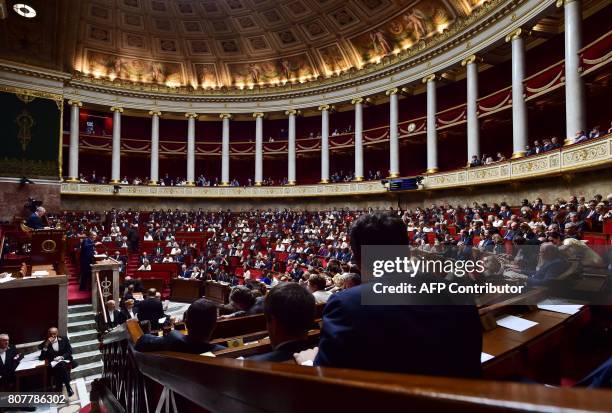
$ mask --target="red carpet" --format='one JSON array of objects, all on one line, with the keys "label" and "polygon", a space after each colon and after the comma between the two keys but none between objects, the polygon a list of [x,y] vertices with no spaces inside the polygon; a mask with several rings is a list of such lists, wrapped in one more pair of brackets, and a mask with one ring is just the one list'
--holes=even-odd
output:
[{"label": "red carpet", "polygon": [[69,276],[68,291],[68,305],[87,304],[91,304],[91,291],[79,291],[79,274],[78,270],[68,257],[65,260],[66,269]]}]

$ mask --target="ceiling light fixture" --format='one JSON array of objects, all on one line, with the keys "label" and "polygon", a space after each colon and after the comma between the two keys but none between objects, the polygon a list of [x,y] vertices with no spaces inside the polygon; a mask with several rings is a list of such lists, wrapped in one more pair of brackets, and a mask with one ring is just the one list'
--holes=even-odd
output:
[{"label": "ceiling light fixture", "polygon": [[32,7],[29,5],[22,3],[17,3],[13,5],[13,9],[17,14],[26,18],[34,18],[37,14],[36,10]]}]

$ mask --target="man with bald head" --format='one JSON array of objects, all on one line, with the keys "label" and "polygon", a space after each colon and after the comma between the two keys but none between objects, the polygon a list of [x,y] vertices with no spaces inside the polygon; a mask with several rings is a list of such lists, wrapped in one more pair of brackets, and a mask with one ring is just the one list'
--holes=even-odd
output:
[{"label": "man with bald head", "polygon": [[116,308],[116,304],[114,300],[108,300],[106,303],[107,319],[106,328],[111,329],[117,326],[122,324],[125,320],[124,315]]},{"label": "man with bald head", "polygon": [[64,336],[60,336],[57,327],[52,327],[48,330],[46,340],[38,346],[41,351],[39,359],[47,361],[50,370],[55,380],[55,386],[57,391],[61,392],[63,384],[65,387],[70,398],[74,393],[70,385],[70,378],[69,367],[76,367],[76,362],[73,361],[72,350],[69,339]]},{"label": "man with bald head", "polygon": [[4,333],[0,335],[0,391],[9,391],[15,388],[15,370],[23,356],[17,352],[15,346],[11,346],[10,343],[9,335]]}]

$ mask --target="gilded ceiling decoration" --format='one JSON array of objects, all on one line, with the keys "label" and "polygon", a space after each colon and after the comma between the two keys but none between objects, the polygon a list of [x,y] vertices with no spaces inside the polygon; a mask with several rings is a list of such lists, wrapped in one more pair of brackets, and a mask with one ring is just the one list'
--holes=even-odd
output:
[{"label": "gilded ceiling decoration", "polygon": [[[0,56],[8,58],[25,55],[20,61],[59,69],[97,78],[170,86],[189,86],[206,89],[223,87],[246,88],[305,83],[360,69],[379,62],[386,56],[397,54],[441,33],[455,23],[467,17],[486,0],[156,0],[59,0],[55,2],[32,1],[32,5],[39,10],[39,25],[15,15],[10,15],[7,35]],[[53,50],[62,50],[62,56],[70,56],[63,61]],[[48,23],[62,21],[61,25]]]}]

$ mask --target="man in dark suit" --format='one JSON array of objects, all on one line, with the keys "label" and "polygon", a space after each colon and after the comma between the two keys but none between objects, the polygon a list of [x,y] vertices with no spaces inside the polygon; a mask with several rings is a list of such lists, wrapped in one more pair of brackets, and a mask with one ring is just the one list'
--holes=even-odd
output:
[{"label": "man in dark suit", "polygon": [[44,227],[43,221],[42,219],[46,212],[45,208],[39,206],[34,213],[31,214],[27,221],[27,226],[34,229],[43,229]]},{"label": "man in dark suit", "polygon": [[148,334],[141,336],[136,344],[135,349],[138,351],[174,351],[195,354],[218,351],[224,349],[224,347],[209,343],[212,332],[216,326],[217,318],[217,306],[211,301],[203,298],[197,300],[191,304],[185,313],[185,323],[188,331],[188,335],[184,335],[178,331],[174,330],[164,337],[160,337]]},{"label": "man in dark suit", "polygon": [[134,225],[130,225],[130,228],[127,234],[127,238],[129,246],[130,252],[137,252],[138,250],[140,236],[138,232],[138,230]]},{"label": "man in dark suit", "polygon": [[15,346],[10,346],[10,339],[8,334],[0,334],[0,391],[9,391],[15,388],[15,370],[23,356],[16,350]]},{"label": "man in dark suit", "polygon": [[150,321],[152,329],[159,329],[161,326],[159,322],[159,319],[166,317],[161,300],[156,297],[156,291],[153,287],[147,291],[147,298],[139,304],[138,315],[139,321],[143,321],[147,320]]},{"label": "man in dark suit", "polygon": [[61,391],[62,384],[65,385],[69,397],[71,397],[74,393],[70,385],[70,367],[76,367],[76,363],[73,361],[72,350],[69,339],[63,336],[59,336],[57,327],[53,327],[48,330],[47,339],[37,347],[42,351],[38,359],[47,361],[50,370],[55,380],[55,386],[57,391]]},{"label": "man in dark suit", "polygon": [[528,280],[528,286],[534,286],[547,285],[553,280],[557,278],[569,269],[570,265],[559,249],[554,244],[546,242],[540,245],[540,251],[541,265]]},{"label": "man in dark suit", "polygon": [[[314,365],[416,374],[464,377],[478,377],[481,373],[482,329],[477,309],[474,305],[412,305],[413,296],[407,295],[405,305],[362,305],[362,293],[372,289],[372,283],[366,283],[333,295],[325,306],[318,353],[314,359]],[[361,264],[361,247],[368,245],[409,245],[407,228],[400,218],[392,214],[377,213],[363,215],[352,224],[350,232],[350,243],[357,262]]]},{"label": "man in dark suit", "polygon": [[80,274],[81,272],[79,291],[87,291],[91,290],[91,279],[92,275],[91,266],[94,262],[96,233],[92,231],[87,238],[84,239],[81,244],[80,261]]},{"label": "man in dark suit", "polygon": [[315,314],[315,300],[313,295],[305,288],[295,283],[281,283],[271,289],[265,299],[264,306],[267,328],[273,350],[270,352],[250,357],[249,360],[282,362],[293,359],[293,354],[310,348],[308,341],[308,331],[312,328]]},{"label": "man in dark suit", "polygon": [[126,299],[124,302],[124,307],[121,311],[124,320],[135,319],[137,319],[137,310],[134,304],[134,300],[132,299]]},{"label": "man in dark suit", "polygon": [[114,300],[108,300],[106,303],[107,318],[106,329],[110,329],[122,324],[125,320],[124,315],[120,311],[116,309],[116,304]]}]

